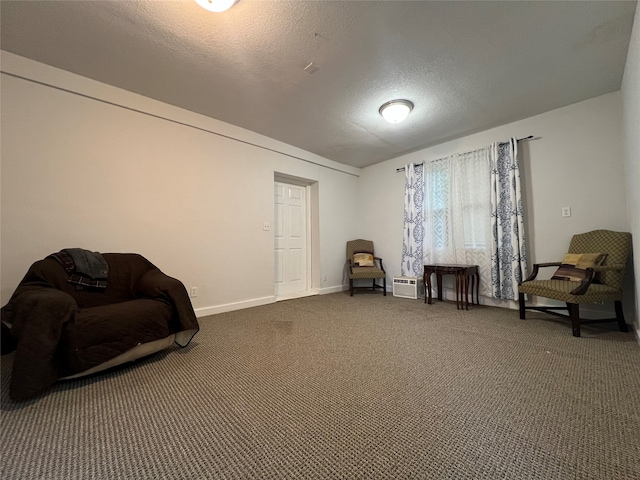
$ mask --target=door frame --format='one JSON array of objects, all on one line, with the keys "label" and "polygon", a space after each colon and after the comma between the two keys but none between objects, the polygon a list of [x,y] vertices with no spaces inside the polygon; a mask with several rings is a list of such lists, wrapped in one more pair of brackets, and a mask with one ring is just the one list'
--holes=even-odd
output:
[{"label": "door frame", "polygon": [[[318,294],[320,284],[319,261],[319,229],[318,182],[314,180],[294,176],[278,172],[274,172],[274,178],[273,183],[278,182],[297,186],[305,188],[306,242],[306,290],[295,294],[276,296],[274,300],[278,301],[304,297]],[[275,283],[274,285],[274,296],[275,294]]]}]

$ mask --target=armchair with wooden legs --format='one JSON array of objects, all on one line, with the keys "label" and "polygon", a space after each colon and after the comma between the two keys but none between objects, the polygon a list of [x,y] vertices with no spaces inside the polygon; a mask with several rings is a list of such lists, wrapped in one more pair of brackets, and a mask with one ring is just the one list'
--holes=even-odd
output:
[{"label": "armchair with wooden legs", "polygon": [[[525,319],[526,310],[535,310],[570,319],[572,324],[573,336],[580,337],[580,325],[586,324],[617,321],[620,331],[628,331],[622,310],[623,281],[626,264],[631,250],[631,233],[605,230],[595,230],[587,233],[573,235],[567,254],[562,262],[540,263],[533,266],[532,274],[518,286],[520,319]],[[614,302],[616,318],[586,320],[580,317],[580,305],[588,303]],[[565,302],[566,307],[540,306],[525,306],[525,295],[533,295]],[[552,278],[547,280],[536,280],[539,270],[544,267],[554,267],[559,268]],[[561,313],[556,310],[567,310],[567,313]]]},{"label": "armchair with wooden legs", "polygon": [[[369,240],[358,239],[356,240],[348,241],[346,251],[349,274],[349,290],[352,297],[355,289],[368,289],[372,290],[379,289],[383,289],[383,295],[386,295],[386,274],[381,257],[376,257],[374,253],[373,242]],[[367,287],[358,287],[354,286],[354,280],[360,280],[362,279],[371,279],[371,286]],[[375,282],[379,279],[382,279],[382,286]]]}]

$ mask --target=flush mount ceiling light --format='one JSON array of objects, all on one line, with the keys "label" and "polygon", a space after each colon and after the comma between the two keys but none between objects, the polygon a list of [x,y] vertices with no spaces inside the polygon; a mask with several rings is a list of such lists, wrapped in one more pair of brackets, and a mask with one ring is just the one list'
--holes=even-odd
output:
[{"label": "flush mount ceiling light", "polygon": [[222,12],[227,10],[237,3],[240,0],[195,0],[195,2],[203,8],[210,11],[215,12]]},{"label": "flush mount ceiling light", "polygon": [[386,121],[390,123],[399,123],[406,119],[409,113],[410,113],[414,106],[411,101],[402,99],[388,101],[380,107],[379,112]]}]

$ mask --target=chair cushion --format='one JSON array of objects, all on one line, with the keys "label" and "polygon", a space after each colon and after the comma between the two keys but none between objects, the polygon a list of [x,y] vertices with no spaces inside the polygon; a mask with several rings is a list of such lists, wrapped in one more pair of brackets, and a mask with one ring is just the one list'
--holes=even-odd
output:
[{"label": "chair cushion", "polygon": [[366,252],[358,252],[353,255],[353,265],[359,267],[374,267],[374,257],[372,253]]},{"label": "chair cushion", "polygon": [[350,279],[360,279],[364,278],[368,279],[383,278],[385,277],[385,273],[380,269],[376,267],[352,267],[351,272],[349,276]]},{"label": "chair cushion", "polygon": [[535,280],[521,283],[518,288],[519,293],[529,294],[553,299],[569,303],[597,303],[621,300],[622,296],[622,292],[609,286],[601,284],[591,284],[585,295],[572,295],[570,292],[579,286],[580,282],[550,279],[551,280]]},{"label": "chair cushion", "polygon": [[602,265],[606,257],[606,254],[598,253],[569,253],[565,254],[561,265],[550,279],[557,280],[566,280],[576,282],[582,282],[586,277],[586,269]]}]

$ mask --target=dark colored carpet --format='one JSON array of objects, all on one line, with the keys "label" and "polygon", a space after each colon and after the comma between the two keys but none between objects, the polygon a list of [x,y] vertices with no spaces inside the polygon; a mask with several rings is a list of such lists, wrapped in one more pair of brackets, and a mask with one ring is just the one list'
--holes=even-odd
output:
[{"label": "dark colored carpet", "polygon": [[1,472],[2,479],[463,479],[640,479],[640,348],[633,334],[617,332],[615,324],[583,328],[583,338],[573,338],[568,324],[538,313],[520,322],[517,311],[475,306],[469,311],[457,311],[453,302],[431,304],[377,294],[354,295],[340,293],[296,300],[201,318],[201,330],[187,349],[172,348],[128,366],[88,378],[59,383],[45,395],[25,403],[13,403],[7,397],[12,355],[2,357]]}]

